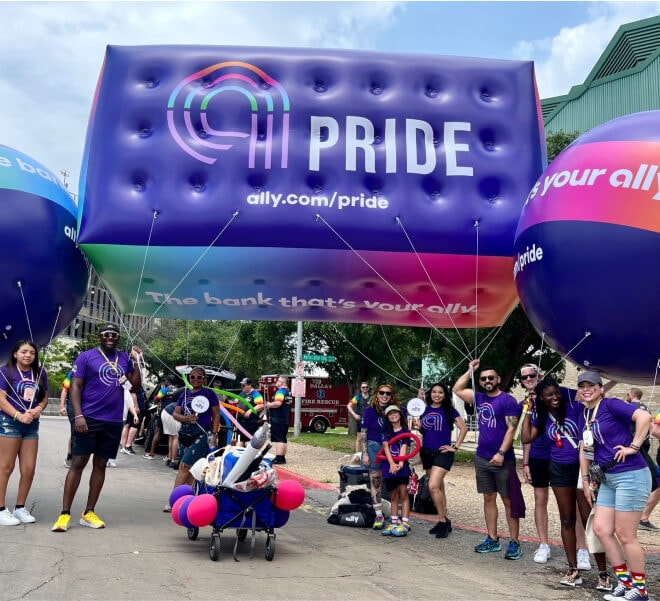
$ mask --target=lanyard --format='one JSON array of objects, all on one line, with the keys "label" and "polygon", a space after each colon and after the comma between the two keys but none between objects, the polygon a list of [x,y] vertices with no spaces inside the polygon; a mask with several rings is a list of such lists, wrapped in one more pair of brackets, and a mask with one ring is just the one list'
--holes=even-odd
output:
[{"label": "lanyard", "polygon": [[553,414],[549,413],[547,414],[553,422],[557,428],[564,436],[569,442],[573,448],[577,450],[578,446],[571,436],[566,432],[562,426],[556,419]]},{"label": "lanyard", "polygon": [[587,431],[590,431],[591,425],[596,419],[596,417],[602,398],[600,398],[593,410],[591,415],[589,418],[587,412],[588,410],[585,406],[583,414],[585,421],[585,426]]},{"label": "lanyard", "polygon": [[110,361],[103,351],[99,348],[98,350],[105,360],[108,365],[114,370],[117,375],[119,375],[118,364],[119,355],[117,353],[116,355],[114,363]]}]

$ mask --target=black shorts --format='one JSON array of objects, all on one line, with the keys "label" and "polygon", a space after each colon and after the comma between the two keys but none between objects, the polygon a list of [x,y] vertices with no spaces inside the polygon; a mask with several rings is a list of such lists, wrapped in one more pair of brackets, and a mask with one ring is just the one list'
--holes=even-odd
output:
[{"label": "black shorts", "polygon": [[579,462],[566,464],[553,462],[550,462],[549,471],[550,485],[553,487],[565,487],[576,488],[577,486],[580,469]]},{"label": "black shorts", "polygon": [[287,437],[288,431],[288,424],[271,423],[271,427],[270,436],[272,443],[288,443]]},{"label": "black shorts", "polygon": [[[238,422],[242,428],[243,428],[248,432],[253,435],[259,429],[260,425],[259,421],[255,420],[244,421],[238,420]],[[244,433],[238,430],[238,436],[240,441],[247,442],[249,439]]]},{"label": "black shorts", "polygon": [[101,421],[90,418],[86,418],[88,430],[85,434],[79,433],[72,429],[71,451],[73,456],[88,456],[92,454],[108,459],[115,459],[117,455],[123,427],[123,422],[113,422]]},{"label": "black shorts", "polygon": [[393,476],[395,477],[385,478],[383,480],[385,487],[388,492],[391,492],[397,488],[402,485],[407,485],[410,477],[405,477]]},{"label": "black shorts", "polygon": [[450,471],[455,459],[455,453],[451,452],[442,453],[439,449],[430,449],[422,447],[420,450],[420,455],[422,462],[423,469],[428,470],[435,466]]},{"label": "black shorts", "polygon": [[530,472],[532,486],[535,488],[548,488],[550,484],[550,475],[549,473],[550,459],[529,457],[528,464]]}]

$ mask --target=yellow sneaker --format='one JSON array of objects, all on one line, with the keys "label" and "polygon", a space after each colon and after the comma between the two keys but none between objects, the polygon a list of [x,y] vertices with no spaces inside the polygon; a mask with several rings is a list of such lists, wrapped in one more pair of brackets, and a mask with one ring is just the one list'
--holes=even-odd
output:
[{"label": "yellow sneaker", "polygon": [[105,528],[105,523],[92,511],[82,514],[80,521],[80,525],[85,526],[95,529]]},{"label": "yellow sneaker", "polygon": [[53,526],[51,530],[54,532],[67,532],[70,520],[70,515],[66,514],[60,514],[57,520]]}]

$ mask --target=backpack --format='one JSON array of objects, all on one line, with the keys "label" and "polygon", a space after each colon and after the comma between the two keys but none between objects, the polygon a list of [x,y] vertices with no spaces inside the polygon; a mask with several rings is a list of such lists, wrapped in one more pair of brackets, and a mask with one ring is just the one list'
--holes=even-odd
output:
[{"label": "backpack", "polygon": [[417,493],[415,494],[414,501],[412,505],[414,512],[422,514],[436,514],[437,510],[433,502],[428,485],[428,477],[425,473],[418,481]]}]

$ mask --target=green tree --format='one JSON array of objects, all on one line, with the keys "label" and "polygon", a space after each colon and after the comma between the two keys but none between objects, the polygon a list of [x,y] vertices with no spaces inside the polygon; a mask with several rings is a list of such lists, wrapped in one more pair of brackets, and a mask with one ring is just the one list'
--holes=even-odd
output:
[{"label": "green tree", "polygon": [[578,131],[568,132],[560,131],[549,133],[546,138],[546,145],[548,158],[548,162],[551,163],[556,158],[558,154],[574,141],[580,135]]}]

